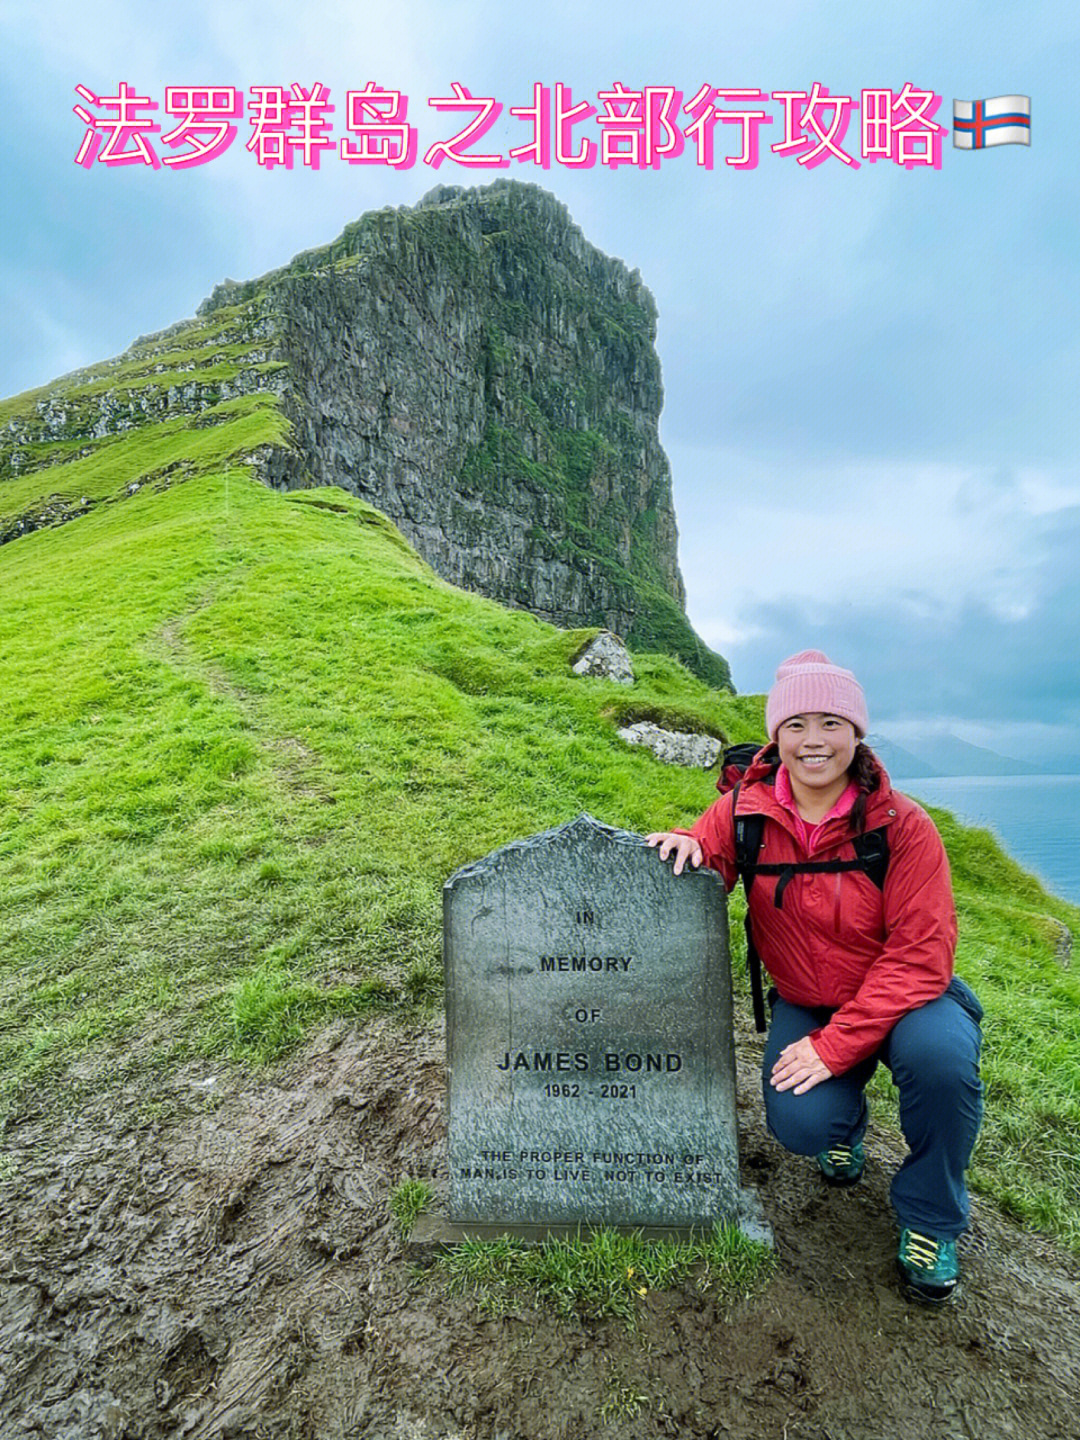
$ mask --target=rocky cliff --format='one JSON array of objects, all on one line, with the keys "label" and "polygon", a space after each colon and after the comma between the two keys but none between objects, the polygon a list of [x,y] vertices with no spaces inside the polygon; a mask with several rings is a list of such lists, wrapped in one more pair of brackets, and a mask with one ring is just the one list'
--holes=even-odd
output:
[{"label": "rocky cliff", "polygon": [[[657,432],[662,397],[654,301],[637,274],[589,245],[555,197],[534,186],[502,181],[481,189],[437,188],[417,206],[367,213],[333,242],[254,282],[224,282],[200,308],[199,318],[137,342],[130,353],[62,392],[37,392],[33,411],[8,423],[9,475],[91,453],[92,444],[134,427],[193,414],[218,422],[225,406],[266,400],[286,417],[287,432],[241,457],[278,489],[335,484],[368,500],[391,518],[439,574],[456,583],[566,627],[601,624],[622,634],[635,649],[666,649],[716,685],[730,685],[727,665],[700,641],[685,618],[669,470]],[[91,497],[61,498],[45,516],[21,515],[7,525],[7,536],[82,513]]]}]

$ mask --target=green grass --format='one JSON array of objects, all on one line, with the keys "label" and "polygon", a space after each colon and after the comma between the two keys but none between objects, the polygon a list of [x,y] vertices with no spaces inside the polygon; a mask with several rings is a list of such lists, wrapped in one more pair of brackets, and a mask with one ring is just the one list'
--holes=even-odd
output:
[{"label": "green grass", "polygon": [[[251,401],[234,403],[228,423],[194,432],[163,424],[110,447],[128,474],[147,474],[186,455],[190,476],[0,547],[0,1107],[19,1105],[44,1085],[69,1096],[74,1066],[84,1086],[202,1052],[260,1065],[286,1053],[331,1018],[387,1011],[420,1016],[440,1003],[440,885],[455,869],[506,842],[588,812],[639,833],[692,820],[713,798],[713,776],[662,765],[616,739],[615,725],[635,714],[745,740],[762,733],[761,699],[714,692],[666,655],[637,655],[634,689],[572,676],[568,664],[590,632],[564,632],[440,582],[378,512],[339,491],[269,492],[231,460],[247,443],[283,436],[278,415]],[[962,931],[957,966],[986,1004],[984,1066],[988,1113],[972,1180],[1022,1221],[1056,1232],[1080,1252],[1080,977],[1055,961],[1056,920],[1080,935],[1080,911],[1048,896],[985,835],[938,813],[953,868]],[[50,486],[65,471],[102,494],[118,479],[100,454],[1,484]],[[877,1113],[894,1118],[884,1086]]]},{"label": "green grass", "polygon": [[1037,882],[1003,853],[988,831],[965,828],[944,811],[932,811],[950,854],[962,937],[957,968],[978,992],[986,1009],[982,1071],[986,1092],[986,1113],[972,1171],[973,1186],[994,1197],[1013,1217],[1062,1235],[1080,1253],[1080,978],[1074,968],[1064,968],[1054,955],[1060,931],[1050,922],[1054,916],[1080,938],[1080,913],[1073,907],[1049,900]]},{"label": "green grass", "polygon": [[[57,379],[46,386],[0,400],[0,426],[12,420],[26,421],[33,416],[37,402],[48,400],[74,401],[137,381],[145,381],[149,387],[160,383],[166,370],[177,372],[177,382],[202,379],[201,370],[218,361],[235,362],[237,370],[257,344],[249,340],[235,341],[232,331],[243,314],[236,306],[219,310],[211,318],[186,322],[168,335],[142,338],[125,355],[105,360]],[[154,373],[157,366],[165,367],[161,373]]]},{"label": "green grass", "polygon": [[[584,638],[455,590],[438,580],[380,515],[339,491],[280,496],[233,469],[97,510],[53,532],[39,532],[0,549],[0,776],[0,1005],[0,1082],[10,1095],[91,1051],[132,1064],[205,1050],[265,1062],[335,1015],[432,1004],[440,986],[440,884],[455,868],[506,841],[589,809],[611,822],[646,829],[657,814],[691,817],[708,783],[622,746],[605,712],[619,686],[572,677],[567,663]],[[642,659],[642,695],[658,704],[672,695],[711,728],[723,727],[726,703],[663,656]],[[163,426],[158,441],[168,453],[175,437]]]},{"label": "green grass", "polygon": [[684,1241],[646,1241],[640,1234],[601,1229],[570,1239],[551,1239],[536,1247],[510,1238],[464,1242],[435,1259],[432,1273],[445,1279],[449,1293],[469,1296],[483,1315],[498,1315],[522,1304],[541,1305],[563,1316],[574,1314],[593,1319],[620,1318],[632,1328],[642,1299],[654,1290],[667,1290],[694,1281],[700,1290],[712,1292],[725,1305],[750,1295],[763,1286],[775,1268],[775,1255],[768,1247],[746,1238],[735,1226],[715,1226],[709,1233]]},{"label": "green grass", "polygon": [[391,1192],[389,1202],[391,1212],[403,1237],[408,1237],[415,1225],[416,1221],[430,1203],[434,1195],[433,1189],[427,1181],[411,1177],[407,1177],[398,1183]]},{"label": "green grass", "polygon": [[612,1367],[613,1372],[609,1377],[605,1395],[600,1406],[600,1417],[606,1423],[628,1422],[638,1417],[644,1409],[653,1408],[655,1403],[652,1397],[640,1388],[640,1384],[627,1380],[617,1367]]},{"label": "green grass", "polygon": [[[85,443],[91,454],[7,480],[0,485],[0,521],[35,511],[50,496],[70,501],[85,497],[94,502],[127,496],[129,486],[156,479],[185,479],[202,473],[220,474],[233,458],[262,444],[285,442],[288,427],[268,395],[248,395],[223,402],[195,417],[175,418],[125,434]],[[206,426],[208,418],[217,416],[226,423]]]}]

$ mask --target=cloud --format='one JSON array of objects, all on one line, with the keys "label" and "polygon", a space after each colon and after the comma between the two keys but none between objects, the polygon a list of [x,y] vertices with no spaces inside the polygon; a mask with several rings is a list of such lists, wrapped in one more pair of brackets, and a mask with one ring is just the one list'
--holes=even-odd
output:
[{"label": "cloud", "polygon": [[[768,689],[776,665],[786,655],[810,646],[824,650],[835,661],[853,669],[866,689],[874,723],[902,742],[905,734],[935,726],[1008,753],[1025,754],[1037,740],[1047,753],[1060,755],[1080,753],[1080,590],[1075,557],[1080,551],[1080,506],[1030,521],[1023,539],[1039,581],[1028,609],[1010,615],[973,593],[950,606],[937,605],[925,594],[918,603],[909,596],[788,596],[748,606],[744,621],[746,637],[726,649],[738,688],[755,692]],[[1031,746],[1022,742],[1030,728]]]},{"label": "cloud", "polygon": [[730,660],[736,687],[753,693],[768,690],[780,659],[805,647],[819,648],[860,675],[876,721],[944,726],[979,744],[977,734],[1002,736],[1021,754],[1023,728],[1036,725],[1055,754],[1080,752],[1080,504],[1080,475],[1075,467],[956,466],[876,459],[833,465],[812,461],[782,466],[730,449],[671,445],[689,615],[703,637]]},{"label": "cloud", "polygon": [[899,605],[910,616],[954,617],[974,602],[1004,619],[1023,619],[1041,603],[1052,576],[1046,568],[1046,552],[1054,547],[1057,530],[1080,500],[1075,471],[1021,471],[873,459],[835,464],[811,461],[785,466],[728,449],[668,445],[674,469],[683,566],[694,616],[718,616],[735,633],[758,625],[750,618],[768,603]]}]

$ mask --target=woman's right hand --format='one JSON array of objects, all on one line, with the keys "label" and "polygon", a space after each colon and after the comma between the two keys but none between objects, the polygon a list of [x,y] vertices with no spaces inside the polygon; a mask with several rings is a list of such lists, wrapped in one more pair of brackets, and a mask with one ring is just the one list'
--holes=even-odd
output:
[{"label": "woman's right hand", "polygon": [[674,855],[673,873],[677,876],[682,873],[688,861],[696,869],[703,864],[703,852],[699,843],[693,836],[676,832],[656,832],[646,836],[646,843],[653,848],[659,846],[659,857],[661,861],[666,861],[670,855]]}]

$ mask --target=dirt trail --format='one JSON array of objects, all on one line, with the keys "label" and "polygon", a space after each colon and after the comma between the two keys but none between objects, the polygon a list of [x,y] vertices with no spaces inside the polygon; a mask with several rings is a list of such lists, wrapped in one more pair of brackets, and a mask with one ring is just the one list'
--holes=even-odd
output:
[{"label": "dirt trail", "polygon": [[202,1062],[156,1084],[167,1118],[148,1119],[146,1084],[99,1089],[79,1114],[23,1108],[7,1129],[9,1164],[0,1188],[0,1438],[38,1435],[53,1440],[369,1440],[586,1440],[592,1437],[733,1437],[737,1440],[1080,1440],[1080,1266],[1045,1239],[1018,1231],[983,1204],[962,1247],[965,1294],[944,1314],[912,1307],[896,1292],[887,1180],[900,1155],[892,1139],[871,1139],[868,1179],[852,1191],[827,1191],[799,1158],[786,1156],[763,1132],[756,1078],[757,1039],[740,1034],[740,1114],[746,1182],[757,1185],[778,1239],[779,1274],[760,1296],[726,1313],[692,1287],[648,1296],[633,1334],[616,1322],[561,1321],[527,1308],[490,1321],[411,1276],[385,1204],[393,1183],[436,1166],[444,1130],[443,1041],[436,1032],[406,1035],[386,1025],[357,1030],[338,1026],[273,1076],[254,1079]]}]

